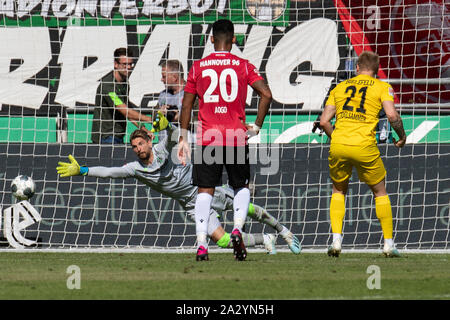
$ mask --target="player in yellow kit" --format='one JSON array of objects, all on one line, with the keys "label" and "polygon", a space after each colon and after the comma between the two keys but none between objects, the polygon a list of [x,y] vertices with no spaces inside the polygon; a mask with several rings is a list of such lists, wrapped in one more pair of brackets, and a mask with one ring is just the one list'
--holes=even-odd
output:
[{"label": "player in yellow kit", "polygon": [[[331,140],[328,160],[333,187],[330,208],[330,217],[333,236],[333,243],[328,249],[328,255],[338,257],[341,251],[343,221],[345,214],[345,197],[352,172],[352,167],[356,168],[360,180],[368,185],[374,194],[376,214],[380,222],[385,242],[382,252],[388,257],[400,256],[393,242],[393,232],[392,211],[390,201],[386,191],[385,182],[386,171],[382,161],[376,140],[375,128],[378,122],[378,115],[382,107],[392,127],[399,137],[399,141],[393,140],[394,145],[400,148],[404,146],[406,138],[402,120],[395,108],[393,89],[389,84],[375,78],[378,72],[379,64],[379,56],[375,53],[365,51],[359,56],[356,69],[358,75],[340,83],[331,91],[320,119],[320,126]],[[335,115],[336,120],[334,129],[330,122]]]}]

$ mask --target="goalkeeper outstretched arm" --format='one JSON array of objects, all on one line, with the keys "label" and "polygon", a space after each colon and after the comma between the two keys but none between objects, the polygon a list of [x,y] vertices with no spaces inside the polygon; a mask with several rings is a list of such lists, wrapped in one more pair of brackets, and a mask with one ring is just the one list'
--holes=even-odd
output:
[{"label": "goalkeeper outstretched arm", "polygon": [[[86,175],[101,178],[123,178],[134,177],[135,173],[133,169],[126,165],[119,167],[110,167],[96,166],[94,167],[80,166],[75,158],[71,155],[69,155],[69,162],[58,162],[57,173],[62,177],[68,177],[82,175]],[[153,123],[153,127],[150,132],[159,132],[163,130],[168,130],[169,132],[168,137],[166,137],[166,141],[162,141],[162,143],[168,151],[176,144],[176,139],[170,139],[176,129],[159,110],[157,117]],[[152,155],[147,149],[149,159],[145,159],[151,161]],[[150,151],[151,149],[151,139],[150,141]]]},{"label": "goalkeeper outstretched arm", "polygon": [[110,167],[96,166],[94,167],[80,166],[75,158],[71,155],[68,156],[70,162],[58,162],[57,173],[62,177],[67,177],[83,175],[91,176],[101,178],[126,178],[131,177],[135,174],[129,170],[126,166],[120,167]]},{"label": "goalkeeper outstretched arm", "polygon": [[58,162],[57,173],[62,177],[68,177],[82,175],[87,175],[88,171],[88,168],[84,166],[80,166],[75,158],[70,154],[68,157],[70,162],[69,163],[65,162]]}]

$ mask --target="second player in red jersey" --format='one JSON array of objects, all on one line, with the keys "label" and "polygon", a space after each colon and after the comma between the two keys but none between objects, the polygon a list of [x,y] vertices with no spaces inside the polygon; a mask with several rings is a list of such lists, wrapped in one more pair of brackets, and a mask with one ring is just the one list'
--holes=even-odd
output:
[{"label": "second player in red jersey", "polygon": [[195,62],[190,70],[184,91],[197,95],[199,99],[199,107],[197,141],[198,145],[242,146],[246,144],[245,106],[246,104],[248,85],[251,85],[257,81],[264,81],[256,67],[247,60],[241,58],[226,51],[216,51],[204,58]]},{"label": "second player in red jersey", "polygon": [[[233,210],[234,227],[230,237],[233,244],[233,252],[236,260],[245,260],[247,254],[242,237],[242,230],[248,213],[250,200],[250,192],[248,188],[250,179],[249,148],[247,144],[247,130],[251,130],[253,134],[257,134],[262,126],[272,99],[271,91],[254,66],[246,60],[229,53],[235,40],[233,23],[229,20],[217,20],[212,27],[212,35],[211,40],[214,45],[215,52],[208,56],[195,62],[190,70],[184,92],[180,122],[181,133],[179,139],[178,156],[182,164],[186,164],[191,151],[187,142],[187,129],[189,125],[192,109],[195,99],[199,97],[199,110],[197,136],[192,177],[192,184],[199,187],[195,205],[195,214],[197,243],[198,247],[196,257],[197,261],[208,260],[208,243],[206,239],[212,199],[216,186],[222,185],[222,175],[224,166],[227,172],[229,185],[234,189]],[[246,126],[245,111],[247,93],[249,84],[260,97],[258,105],[258,112],[254,126]]]}]

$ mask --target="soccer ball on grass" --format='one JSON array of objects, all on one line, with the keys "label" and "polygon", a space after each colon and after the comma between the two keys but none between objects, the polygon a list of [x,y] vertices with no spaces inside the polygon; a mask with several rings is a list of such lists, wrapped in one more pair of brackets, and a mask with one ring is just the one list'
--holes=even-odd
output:
[{"label": "soccer ball on grass", "polygon": [[13,194],[13,196],[19,200],[27,200],[31,198],[34,194],[35,192],[35,184],[32,178],[25,175],[20,175],[15,178],[14,179],[11,184],[11,190]]}]

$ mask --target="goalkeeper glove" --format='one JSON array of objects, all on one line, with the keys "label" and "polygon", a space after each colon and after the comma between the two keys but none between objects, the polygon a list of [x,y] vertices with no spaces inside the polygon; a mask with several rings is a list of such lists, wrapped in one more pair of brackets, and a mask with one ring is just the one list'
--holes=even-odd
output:
[{"label": "goalkeeper glove", "polygon": [[151,130],[151,132],[158,132],[166,129],[167,128],[171,128],[171,124],[161,111],[158,111],[158,114],[156,119],[153,123],[153,127]]},{"label": "goalkeeper glove", "polygon": [[72,155],[67,156],[69,157],[70,163],[62,162],[58,162],[57,173],[62,177],[67,177],[79,175],[86,175],[89,171],[88,167],[82,166],[81,167]]}]

